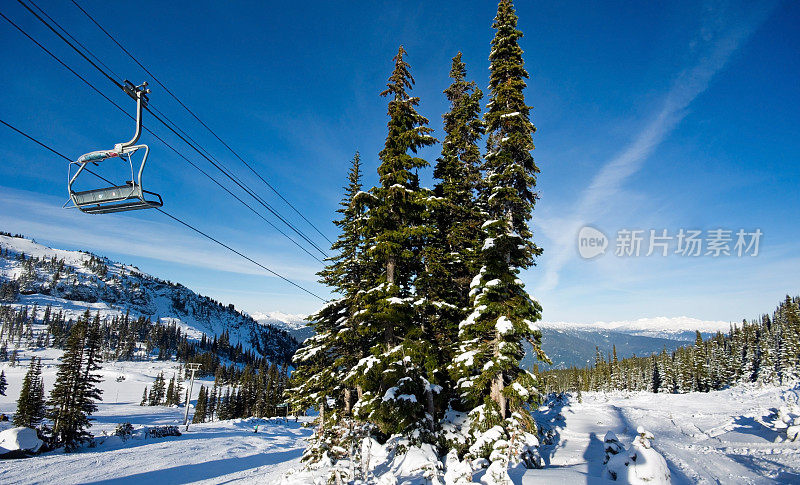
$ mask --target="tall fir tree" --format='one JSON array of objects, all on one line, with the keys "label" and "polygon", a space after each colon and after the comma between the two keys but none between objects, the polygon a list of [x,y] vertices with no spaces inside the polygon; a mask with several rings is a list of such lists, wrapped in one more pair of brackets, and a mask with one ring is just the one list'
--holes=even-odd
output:
[{"label": "tall fir tree", "polygon": [[[437,160],[433,175],[438,181],[434,189],[434,196],[428,199],[428,216],[431,229],[423,250],[424,270],[415,280],[416,290],[421,298],[416,306],[424,322],[422,339],[431,343],[435,351],[429,354],[427,366],[431,370],[427,375],[432,385],[444,387],[434,403],[428,402],[428,413],[438,418],[446,407],[451,404],[452,382],[446,368],[451,361],[458,332],[458,323],[464,319],[469,301],[469,283],[477,269],[477,249],[482,219],[476,200],[477,189],[480,181],[480,151],[478,141],[484,132],[480,104],[482,93],[472,82],[466,80],[466,67],[462,59],[462,54],[458,53],[452,60],[450,75],[452,82],[444,92],[450,104],[450,110],[443,115],[445,136],[441,155]],[[435,397],[431,392],[425,396],[429,401]]]},{"label": "tall fir tree", "polygon": [[469,303],[469,283],[478,269],[477,256],[482,218],[476,199],[477,190],[480,182],[480,165],[481,159],[478,141],[484,132],[480,104],[483,95],[473,82],[466,80],[466,67],[462,59],[463,54],[459,53],[453,58],[450,73],[452,83],[444,92],[450,104],[450,110],[443,115],[445,136],[442,146],[442,155],[438,158],[433,174],[438,181],[435,187],[431,205],[433,233],[426,245],[426,267],[423,284],[428,298],[451,305],[462,313]]},{"label": "tall fir tree", "polygon": [[532,135],[535,129],[530,120],[530,107],[526,104],[523,92],[528,75],[524,67],[519,40],[523,33],[517,29],[517,17],[511,0],[501,0],[493,27],[496,31],[490,56],[490,80],[491,98],[484,118],[488,134],[483,183],[480,188],[480,200],[486,212],[485,235],[480,253],[481,269],[473,279],[470,290],[472,313],[461,323],[459,355],[456,359],[456,371],[464,397],[473,405],[485,405],[486,426],[497,424],[517,411],[526,416],[525,407],[539,399],[535,376],[521,367],[525,340],[532,345],[533,355],[541,361],[549,361],[541,348],[541,334],[535,322],[541,318],[541,306],[527,294],[519,275],[520,270],[530,267],[541,251],[532,241],[532,235],[528,225],[537,196],[534,191],[538,169],[531,154],[533,148]]},{"label": "tall fir tree", "polygon": [[175,375],[173,375],[167,387],[165,405],[170,406],[177,403],[180,398],[179,393],[177,400],[175,397]]},{"label": "tall fir tree", "polygon": [[156,378],[152,386],[148,399],[150,406],[157,406],[163,404],[165,399],[166,389],[166,384],[165,379],[161,371]]},{"label": "tall fir tree", "polygon": [[5,396],[8,385],[5,375],[4,370],[0,372],[0,394],[1,396]]},{"label": "tall fir tree", "polygon": [[388,98],[388,132],[384,149],[380,152],[379,185],[370,190],[366,201],[369,207],[365,218],[366,260],[372,262],[366,269],[361,290],[357,296],[358,313],[351,319],[360,331],[362,346],[370,351],[348,375],[347,383],[363,390],[357,407],[363,417],[369,416],[384,433],[411,433],[421,428],[433,428],[433,395],[442,389],[429,380],[435,361],[428,358],[435,351],[434,344],[426,336],[429,332],[414,305],[417,300],[414,285],[415,280],[423,270],[422,248],[430,233],[425,212],[430,198],[430,193],[420,187],[417,170],[428,166],[428,162],[415,154],[419,149],[435,143],[427,119],[416,111],[420,99],[408,94],[414,83],[404,48],[400,46],[387,87],[380,95]]},{"label": "tall fir tree", "polygon": [[202,423],[206,421],[206,418],[208,406],[208,402],[207,389],[203,386],[201,386],[198,396],[197,403],[192,420],[192,423]]},{"label": "tall fir tree", "polygon": [[92,435],[88,430],[91,425],[89,416],[96,410],[96,402],[100,399],[101,391],[97,386],[101,377],[95,372],[99,369],[100,351],[100,339],[99,314],[91,323],[88,309],[71,328],[56,376],[56,380],[48,402],[48,414],[53,424],[50,431],[53,444],[57,446],[64,446],[66,451],[73,451],[81,444],[91,439]]},{"label": "tall fir tree", "polygon": [[[356,310],[356,295],[359,290],[364,271],[363,250],[363,228],[365,207],[362,199],[362,174],[360,153],[356,152],[352,160],[344,195],[337,211],[342,217],[334,222],[340,229],[340,235],[330,248],[336,254],[328,259],[328,265],[318,273],[321,282],[331,288],[340,297],[325,305],[320,311],[309,317],[310,325],[315,331],[315,335],[306,340],[293,358],[297,370],[293,373],[288,394],[294,407],[305,409],[312,406],[319,406],[323,397],[328,396],[342,401],[343,408],[349,409],[352,401],[351,387],[343,385],[344,372],[349,371],[362,355],[358,328],[349,320]],[[271,395],[277,387],[277,367],[271,366],[269,380],[262,406],[265,411],[276,403]]]},{"label": "tall fir tree", "polygon": [[654,393],[658,393],[662,386],[662,382],[661,373],[658,360],[654,353],[651,357],[651,373],[650,390]]},{"label": "tall fir tree", "polygon": [[22,386],[17,404],[17,410],[14,415],[13,424],[17,427],[23,427],[36,428],[41,422],[44,417],[46,411],[45,406],[45,398],[43,388],[43,383],[41,377],[41,359],[32,358],[27,372],[23,380]]}]

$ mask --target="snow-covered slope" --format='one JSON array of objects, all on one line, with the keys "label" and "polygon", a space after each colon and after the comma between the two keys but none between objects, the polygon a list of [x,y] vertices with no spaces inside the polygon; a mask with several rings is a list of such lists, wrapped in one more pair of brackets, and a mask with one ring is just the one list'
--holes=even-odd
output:
[{"label": "snow-covered slope", "polygon": [[[258,419],[230,420],[191,425],[188,432],[181,426],[182,436],[158,439],[146,438],[139,433],[125,441],[112,435],[118,423],[130,422],[137,431],[150,426],[167,425],[182,425],[185,407],[138,406],[145,386],[152,386],[154,378],[161,372],[168,378],[177,373],[179,364],[173,361],[138,361],[134,362],[104,362],[101,370],[103,395],[90,430],[96,437],[96,447],[86,447],[75,453],[50,452],[24,460],[0,460],[0,484],[17,484],[155,483],[162,484],[201,483],[275,483],[288,469],[299,465],[299,459],[311,430],[302,426],[309,418],[301,417],[299,422],[274,419]],[[0,363],[9,383],[8,395],[0,397],[0,412],[8,414],[14,412],[22,381],[31,357],[42,357],[45,390],[48,394],[54,384],[60,350],[21,351],[21,364],[14,368],[7,363]],[[194,381],[192,399],[195,403],[201,385],[212,386],[212,377]],[[0,422],[0,430],[12,425],[8,422]],[[253,432],[256,423],[260,426],[258,434]]]},{"label": "snow-covered slope", "polygon": [[[671,394],[631,393],[584,393],[580,403],[574,395],[541,407],[534,415],[542,430],[544,469],[524,470],[514,477],[513,485],[552,484],[615,483],[604,478],[602,437],[612,430],[624,444],[630,443],[639,425],[655,434],[653,448],[665,457],[674,485],[715,483],[734,484],[779,484],[800,483],[800,448],[773,427],[775,408],[797,405],[800,388],[793,386],[774,387],[746,385],[708,393]],[[301,425],[310,418],[295,420],[231,420],[192,425],[182,436],[162,439],[130,438],[127,442],[110,435],[118,423],[129,421],[136,427],[183,423],[183,408],[137,406],[143,389],[161,372],[170,377],[177,369],[177,363],[166,361],[108,362],[103,364],[103,395],[92,431],[98,438],[98,446],[67,455],[58,450],[28,459],[0,461],[0,483],[28,484],[41,483],[75,484],[80,483],[280,483],[287,471],[300,466],[300,455],[312,430]],[[30,357],[42,357],[46,392],[53,386],[59,350],[22,351],[20,366],[0,365],[10,383],[6,397],[0,396],[0,412],[11,413]],[[401,475],[396,483],[429,483],[405,481]],[[200,390],[195,382],[193,400]],[[0,430],[11,424],[0,422]]]},{"label": "snow-covered slope", "polygon": [[0,262],[0,285],[0,303],[16,306],[37,305],[41,308],[48,306],[65,311],[68,318],[75,318],[88,308],[92,313],[99,312],[102,317],[129,312],[133,317],[144,316],[164,322],[175,322],[191,338],[199,339],[203,333],[210,337],[228,331],[232,345],[241,343],[245,349],[251,348],[274,361],[288,362],[296,347],[296,341],[286,332],[267,323],[259,323],[249,316],[238,311],[231,305],[225,305],[210,298],[199,295],[180,284],[162,280],[144,273],[134,267],[124,265],[84,252],[53,249],[24,238],[0,235],[0,249],[3,253]]}]

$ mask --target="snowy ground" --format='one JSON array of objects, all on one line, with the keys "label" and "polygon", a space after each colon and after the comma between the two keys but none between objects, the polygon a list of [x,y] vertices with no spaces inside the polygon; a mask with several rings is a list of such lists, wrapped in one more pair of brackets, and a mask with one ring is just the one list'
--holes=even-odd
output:
[{"label": "snowy ground", "polygon": [[[305,444],[304,440],[312,431],[302,427],[304,417],[300,422],[277,420],[235,420],[191,425],[190,430],[179,437],[156,439],[131,438],[124,442],[116,437],[103,438],[104,432],[110,436],[118,423],[129,421],[136,427],[169,424],[182,424],[184,408],[138,406],[145,385],[150,386],[160,370],[168,380],[177,369],[177,363],[155,362],[106,363],[102,371],[104,396],[91,431],[100,438],[96,448],[86,448],[79,452],[67,454],[57,451],[28,459],[0,461],[0,484],[56,483],[60,484],[111,483],[153,483],[166,484],[191,483],[264,483],[265,479],[276,480],[297,465]],[[9,384],[7,396],[0,396],[0,412],[13,413],[30,354],[24,351],[21,365],[12,369],[6,362],[0,366],[5,371]],[[43,358],[43,376],[48,393],[54,383],[58,351],[48,350],[33,353]],[[195,399],[200,387],[196,380],[193,394]],[[255,424],[259,424],[258,434],[253,433]],[[125,375],[125,380],[117,382],[119,375]]]},{"label": "snowy ground", "polygon": [[[557,405],[544,411],[544,417],[551,423],[555,444],[543,447],[542,451],[547,465],[543,470],[529,470],[524,477],[522,484],[585,483],[607,483],[603,476],[603,437],[607,431],[614,431],[623,443],[630,444],[639,425],[655,434],[653,447],[665,457],[671,472],[673,484],[705,483],[744,484],[800,483],[800,442],[787,442],[768,426],[769,409],[798,400],[797,390],[770,387],[766,388],[740,386],[726,391],[672,395],[641,393],[585,393],[581,404],[572,399],[562,406]],[[555,419],[560,413],[564,420]]]},{"label": "snowy ground", "polygon": [[[542,447],[546,468],[526,471],[519,484],[553,484],[612,483],[603,478],[603,437],[607,431],[613,431],[628,446],[640,425],[655,434],[654,448],[665,456],[675,484],[700,483],[744,484],[800,483],[800,442],[788,442],[770,427],[770,409],[797,402],[800,389],[742,386],[720,392],[671,395],[640,393],[584,393],[582,404],[571,398],[540,410],[537,417],[550,425],[551,443]],[[180,437],[160,439],[133,438],[123,443],[118,437],[101,438],[99,446],[68,455],[57,451],[24,460],[0,461],[0,483],[253,483],[278,483],[288,470],[299,466],[299,457],[311,430],[302,426],[302,422],[238,420],[193,425]],[[135,427],[182,423],[184,408],[138,407],[145,384],[149,386],[161,370],[169,380],[178,364],[166,362],[123,362],[104,365],[104,399],[91,432],[98,436],[111,433],[118,423],[129,420]],[[0,398],[0,412],[12,413],[30,353],[24,351],[22,364],[15,368],[0,364],[9,381],[8,395]],[[34,353],[43,357],[45,385],[49,389],[54,382],[58,351],[50,350]],[[252,432],[256,423],[260,423],[258,435]],[[195,383],[195,398],[200,387]]]}]

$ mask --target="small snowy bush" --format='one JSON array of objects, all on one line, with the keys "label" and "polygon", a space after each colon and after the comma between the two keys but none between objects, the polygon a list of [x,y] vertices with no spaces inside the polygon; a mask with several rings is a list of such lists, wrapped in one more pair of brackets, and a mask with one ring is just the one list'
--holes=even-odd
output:
[{"label": "small snowy bush", "polygon": [[38,436],[36,430],[26,427],[14,427],[0,432],[0,455],[16,452],[29,453],[35,453],[40,450],[43,444],[42,440]]},{"label": "small snowy bush", "polygon": [[155,438],[160,438],[174,436],[181,436],[181,432],[180,432],[178,427],[173,425],[166,425],[164,426],[158,426],[149,428],[147,432],[150,437]]},{"label": "small snowy bush", "polygon": [[782,431],[786,433],[786,436],[789,441],[796,441],[800,435],[800,408],[796,405],[792,404],[790,405],[781,406],[777,411],[777,418],[774,423],[774,426],[777,431]]},{"label": "small snowy bush", "polygon": [[609,459],[613,456],[618,454],[625,449],[621,442],[620,442],[615,434],[611,431],[608,431],[604,438],[604,449],[605,453],[604,464],[608,463]]},{"label": "small snowy bush", "polygon": [[444,480],[446,485],[466,485],[472,483],[473,471],[471,464],[467,461],[460,461],[456,450],[451,449],[448,453],[446,458]]},{"label": "small snowy bush", "polygon": [[608,477],[619,482],[634,485],[667,485],[671,484],[670,472],[662,455],[652,448],[651,442],[654,438],[650,432],[640,427],[637,430],[638,434],[629,448],[614,455],[609,458],[606,469]]},{"label": "small snowy bush", "polygon": [[125,422],[117,425],[115,430],[114,435],[120,437],[125,441],[132,435],[134,429],[130,422]]}]

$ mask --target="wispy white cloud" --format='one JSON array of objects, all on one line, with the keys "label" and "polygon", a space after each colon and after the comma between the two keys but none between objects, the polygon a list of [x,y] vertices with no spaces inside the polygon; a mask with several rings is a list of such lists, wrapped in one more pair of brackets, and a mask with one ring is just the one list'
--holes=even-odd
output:
[{"label": "wispy white cloud", "polygon": [[539,219],[538,226],[552,244],[544,262],[544,278],[538,286],[537,292],[550,291],[558,285],[560,271],[576,254],[575,248],[576,236],[581,227],[601,217],[613,206],[612,201],[622,193],[625,182],[640,169],[655,149],[684,118],[691,103],[708,88],[710,81],[726,64],[735,52],[766,19],[778,3],[767,5],[748,5],[747,16],[737,15],[735,20],[731,18],[720,22],[721,12],[714,12],[714,20],[703,27],[699,33],[697,44],[705,46],[694,65],[678,74],[659,107],[623,151],[618,154],[603,166],[580,196],[572,209],[564,216],[548,219]]},{"label": "wispy white cloud", "polygon": [[[181,264],[203,269],[250,275],[267,275],[262,269],[216,245],[170,222],[162,216],[164,222],[120,214],[101,216],[89,216],[82,213],[60,208],[62,201],[55,197],[0,186],[0,230],[18,233],[70,247],[92,251],[101,254],[130,255],[134,260],[123,262],[134,263],[139,257],[171,263]],[[245,253],[292,280],[307,281],[314,280],[315,267],[294,262],[274,252],[269,255],[242,248]]]}]

